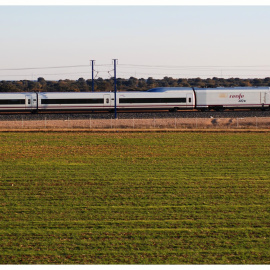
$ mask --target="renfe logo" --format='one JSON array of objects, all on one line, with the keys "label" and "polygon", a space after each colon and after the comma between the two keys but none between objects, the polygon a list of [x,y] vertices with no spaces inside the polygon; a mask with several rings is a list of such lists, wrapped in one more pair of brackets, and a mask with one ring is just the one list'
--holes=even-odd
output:
[{"label": "renfe logo", "polygon": [[229,98],[236,98],[240,99],[244,98],[244,94],[243,96],[241,93],[238,95],[230,95]]},{"label": "renfe logo", "polygon": [[230,95],[229,98],[234,98],[238,99],[238,102],[245,102],[247,101],[243,99],[244,97],[245,96],[240,93],[239,95]]}]

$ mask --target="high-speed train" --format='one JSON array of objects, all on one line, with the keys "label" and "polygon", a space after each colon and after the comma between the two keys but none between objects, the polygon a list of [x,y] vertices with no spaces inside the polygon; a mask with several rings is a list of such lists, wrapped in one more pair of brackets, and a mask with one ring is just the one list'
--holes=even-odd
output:
[{"label": "high-speed train", "polygon": [[144,109],[177,111],[178,110],[215,110],[220,111],[226,109],[260,109],[265,110],[270,108],[270,87],[259,87],[211,88],[166,87],[160,87],[151,89],[147,91],[133,92],[116,92],[116,99],[114,92],[34,92],[22,93],[0,93],[0,112],[27,112],[58,111],[93,111],[97,110],[104,111],[112,111],[116,108],[122,110],[146,110]]}]

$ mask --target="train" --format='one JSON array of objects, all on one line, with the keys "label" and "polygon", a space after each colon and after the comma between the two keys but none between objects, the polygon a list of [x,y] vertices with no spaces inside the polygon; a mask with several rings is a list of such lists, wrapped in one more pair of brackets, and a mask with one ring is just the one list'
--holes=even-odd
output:
[{"label": "train", "polygon": [[207,88],[185,87],[160,87],[144,91],[139,91],[113,92],[48,92],[0,93],[0,112],[30,112],[34,113],[43,112],[50,112],[91,111],[114,111],[116,107],[119,110],[166,110],[170,111],[187,110],[192,110],[205,111],[209,110],[222,111],[228,109],[232,110],[237,109],[253,109],[270,110],[270,87],[228,87]]}]

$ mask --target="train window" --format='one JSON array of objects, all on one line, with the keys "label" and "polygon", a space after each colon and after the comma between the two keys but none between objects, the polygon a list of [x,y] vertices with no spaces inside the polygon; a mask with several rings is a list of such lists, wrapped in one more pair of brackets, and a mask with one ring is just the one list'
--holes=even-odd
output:
[{"label": "train window", "polygon": [[31,102],[29,98],[28,100],[28,104],[31,104]]},{"label": "train window", "polygon": [[12,105],[25,104],[25,99],[4,99],[0,100],[0,105]]},{"label": "train window", "polygon": [[106,98],[106,104],[109,104],[109,98]]},{"label": "train window", "polygon": [[41,102],[41,104],[103,104],[104,102],[104,100],[102,99],[42,99]]},{"label": "train window", "polygon": [[186,103],[186,98],[121,98],[123,99],[119,99],[119,103]]},{"label": "train window", "polygon": [[189,103],[191,103],[191,98],[189,98]]}]

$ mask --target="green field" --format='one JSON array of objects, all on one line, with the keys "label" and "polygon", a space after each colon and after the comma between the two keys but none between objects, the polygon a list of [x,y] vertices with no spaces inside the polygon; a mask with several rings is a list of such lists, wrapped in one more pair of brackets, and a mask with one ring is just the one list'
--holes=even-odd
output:
[{"label": "green field", "polygon": [[0,133],[0,221],[0,264],[198,264],[270,264],[270,133],[199,133],[193,132],[179,133],[43,133]]}]

